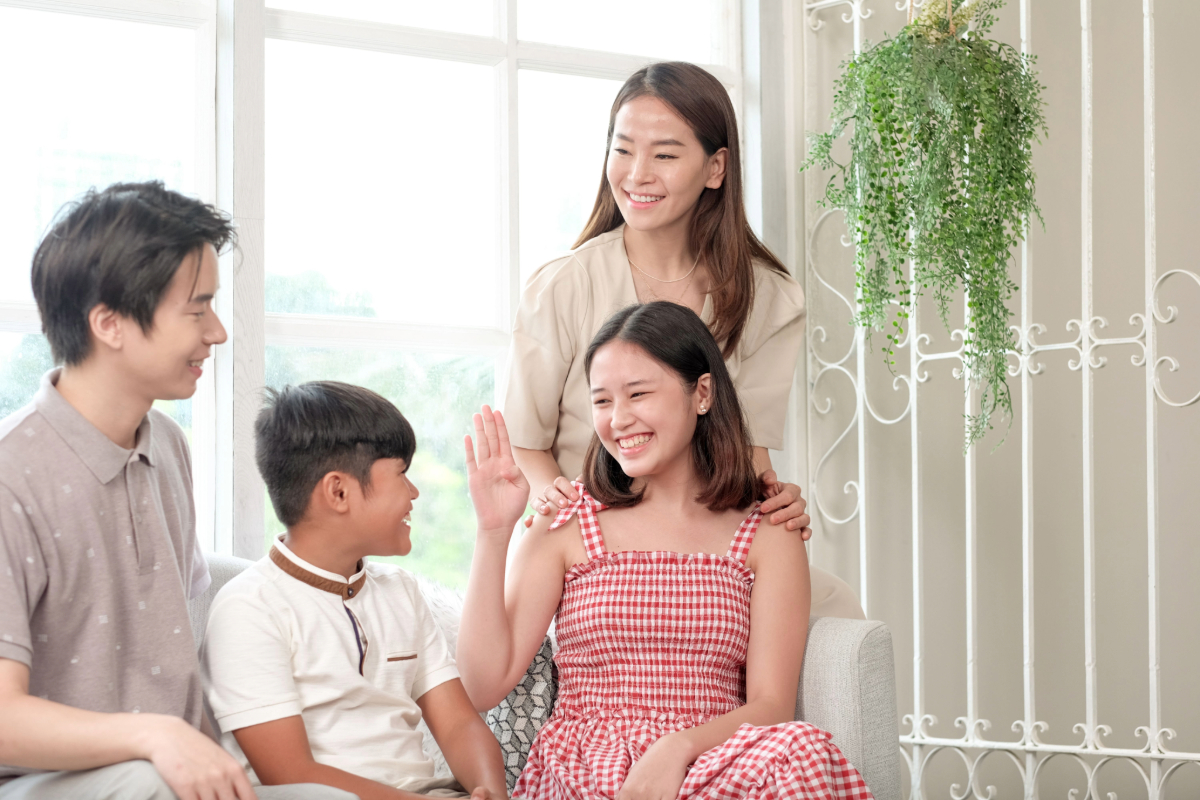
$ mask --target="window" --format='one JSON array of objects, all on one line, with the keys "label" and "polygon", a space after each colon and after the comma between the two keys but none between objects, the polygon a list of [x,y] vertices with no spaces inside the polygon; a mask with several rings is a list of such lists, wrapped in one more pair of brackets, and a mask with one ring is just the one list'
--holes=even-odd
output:
[{"label": "window", "polygon": [[[58,209],[88,189],[123,181],[161,180],[170,188],[189,194],[209,193],[212,137],[202,131],[201,120],[211,120],[211,99],[201,102],[206,84],[211,98],[212,76],[203,67],[201,27],[209,15],[162,24],[0,7],[0,76],[0,108],[5,109],[6,124],[0,126],[0,268],[0,417],[28,403],[52,361],[48,343],[42,334],[30,286],[29,267],[33,251]],[[191,434],[193,400],[158,404]]]},{"label": "window", "polygon": [[[241,229],[239,252],[223,258],[220,311],[231,335],[194,399],[165,406],[192,433],[201,538],[208,546],[255,558],[281,529],[253,467],[252,420],[264,387],[320,379],[344,380],[373,388],[397,404],[419,434],[410,474],[421,492],[414,516],[414,550],[404,565],[451,586],[463,587],[475,533],[460,445],[472,412],[502,393],[508,338],[522,283],[539,265],[571,248],[590,212],[601,177],[609,108],[624,77],[654,59],[686,59],[706,65],[741,104],[741,5],[731,0],[651,0],[561,4],[538,0],[268,0],[267,7],[213,0],[77,0],[66,13],[4,7],[0,0],[0,74],[28,76],[23,81],[0,81],[0,102],[23,124],[0,127],[0,151],[22,157],[0,159],[0,271],[0,414],[26,403],[51,360],[28,288],[29,256],[56,209],[91,186],[154,178],[232,211]],[[233,34],[247,30],[266,34],[252,43]]]}]

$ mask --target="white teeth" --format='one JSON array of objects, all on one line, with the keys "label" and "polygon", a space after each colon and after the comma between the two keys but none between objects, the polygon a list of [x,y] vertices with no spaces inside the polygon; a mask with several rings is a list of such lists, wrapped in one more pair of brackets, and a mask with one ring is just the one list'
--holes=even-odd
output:
[{"label": "white teeth", "polygon": [[651,436],[647,434],[640,434],[640,435],[618,440],[619,446],[626,449],[638,446],[644,444],[650,440]]},{"label": "white teeth", "polygon": [[630,193],[630,197],[636,202],[645,203],[654,202],[662,199],[662,196],[642,195],[638,195]]},{"label": "white teeth", "polygon": [[203,359],[198,361],[189,361],[189,366],[196,367],[201,367],[203,364]]}]

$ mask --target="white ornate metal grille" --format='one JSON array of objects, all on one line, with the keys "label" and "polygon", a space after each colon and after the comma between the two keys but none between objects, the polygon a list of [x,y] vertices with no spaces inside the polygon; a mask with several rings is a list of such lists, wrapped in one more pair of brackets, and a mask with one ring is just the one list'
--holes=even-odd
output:
[{"label": "white ornate metal grille", "polygon": [[[1167,744],[1177,734],[1162,723],[1163,693],[1160,670],[1158,403],[1180,408],[1198,403],[1200,395],[1176,399],[1164,391],[1160,373],[1179,369],[1177,358],[1159,352],[1157,328],[1177,320],[1176,307],[1161,308],[1160,291],[1169,280],[1200,283],[1200,275],[1185,269],[1158,270],[1156,259],[1155,94],[1155,0],[1142,0],[1142,51],[1144,151],[1144,292],[1131,308],[1132,336],[1104,337],[1109,322],[1093,311],[1093,91],[1092,0],[1079,0],[1082,55],[1082,203],[1081,316],[1067,323],[1069,341],[1043,342],[1048,329],[1032,315],[1032,264],[1028,243],[1022,247],[1019,264],[1021,293],[1010,372],[1014,394],[1023,401],[1018,434],[1021,459],[1023,715],[1010,724],[1019,741],[995,741],[985,735],[993,725],[980,714],[975,448],[965,456],[965,504],[967,689],[965,708],[955,724],[964,731],[960,738],[935,737],[927,728],[935,721],[927,708],[925,631],[923,564],[928,554],[923,536],[918,386],[929,379],[927,366],[940,359],[958,363],[954,375],[960,376],[963,330],[951,334],[959,348],[928,352],[932,340],[914,316],[907,337],[896,350],[907,350],[907,366],[898,354],[893,388],[908,400],[900,414],[882,415],[867,396],[867,359],[870,355],[863,331],[857,328],[847,350],[831,353],[831,325],[844,326],[854,313],[856,300],[843,293],[814,246],[814,239],[838,211],[809,214],[806,246],[806,286],[837,298],[832,306],[810,308],[808,335],[809,431],[828,425],[835,395],[853,392],[853,416],[825,450],[808,454],[814,516],[824,527],[857,525],[861,601],[871,616],[868,532],[874,524],[864,500],[870,473],[865,420],[870,418],[885,426],[908,422],[911,429],[913,701],[903,718],[907,730],[899,737],[913,799],[946,795],[946,790],[925,785],[928,765],[935,754],[948,749],[962,758],[968,780],[947,787],[953,799],[993,797],[996,787],[981,785],[980,768],[992,755],[1005,754],[1018,773],[1025,799],[1037,798],[1045,765],[1061,755],[1081,766],[1084,784],[1068,793],[1072,799],[1116,797],[1099,789],[1099,776],[1107,764],[1124,761],[1142,777],[1150,800],[1164,800],[1173,776],[1186,764],[1200,765],[1200,753],[1172,751]],[[1097,681],[1094,376],[1108,361],[1105,351],[1117,345],[1133,348],[1132,364],[1144,370],[1146,485],[1147,604],[1149,705],[1137,735],[1146,742],[1140,749],[1112,748],[1104,740],[1113,731],[1100,720]],[[1045,369],[1038,356],[1056,350],[1067,351],[1069,369],[1079,373],[1082,399],[1083,546],[1085,718],[1074,727],[1079,743],[1065,746],[1041,741],[1046,727],[1035,704],[1032,379]],[[806,47],[812,47],[827,21],[852,24],[855,53],[863,47],[863,22],[874,13],[866,0],[811,0],[804,4]],[[849,513],[836,514],[819,490],[835,452],[843,452],[857,446],[857,474],[843,484],[854,505]],[[1030,52],[1031,0],[1019,0],[1022,51]],[[814,175],[808,180],[809,209],[821,186]],[[902,11],[921,0],[879,0]]]}]

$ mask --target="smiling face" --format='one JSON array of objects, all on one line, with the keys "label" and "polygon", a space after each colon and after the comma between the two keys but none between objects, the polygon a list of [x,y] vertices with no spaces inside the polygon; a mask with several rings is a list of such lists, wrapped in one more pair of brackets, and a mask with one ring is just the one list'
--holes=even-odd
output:
[{"label": "smiling face", "polygon": [[379,458],[371,466],[369,489],[365,493],[358,485],[352,508],[351,528],[359,537],[362,551],[373,555],[388,556],[405,556],[411,551],[411,515],[414,501],[420,493],[406,474],[408,466],[402,458]]},{"label": "smiling face", "polygon": [[211,355],[212,347],[226,341],[227,333],[211,306],[218,287],[217,254],[210,244],[201,249],[185,257],[155,310],[152,327],[146,332],[131,318],[121,318],[119,361],[122,370],[127,372],[129,386],[148,399],[184,399],[194,395],[206,359]]},{"label": "smiling face", "polygon": [[597,350],[592,361],[590,375],[594,427],[603,446],[618,462],[627,476],[634,478],[692,471],[691,444],[701,407],[710,407],[711,381],[707,374],[700,377],[693,392],[689,392],[676,373],[648,355],[641,347],[626,341],[614,340]]},{"label": "smiling face", "polygon": [[709,156],[687,122],[662,100],[652,96],[642,96],[629,101],[618,110],[614,123],[612,142],[607,162],[606,173],[614,199],[628,226],[636,230],[646,232],[688,223],[704,188],[718,189],[723,183],[728,152],[724,147]]}]

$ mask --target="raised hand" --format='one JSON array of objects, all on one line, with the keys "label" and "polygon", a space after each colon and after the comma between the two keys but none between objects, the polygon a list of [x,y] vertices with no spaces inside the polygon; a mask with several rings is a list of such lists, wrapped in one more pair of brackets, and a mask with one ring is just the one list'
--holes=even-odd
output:
[{"label": "raised hand", "polygon": [[469,491],[475,509],[479,531],[502,531],[510,533],[526,507],[530,487],[513,459],[507,431],[502,414],[484,405],[481,414],[474,414],[475,445],[469,435],[464,438]]}]

